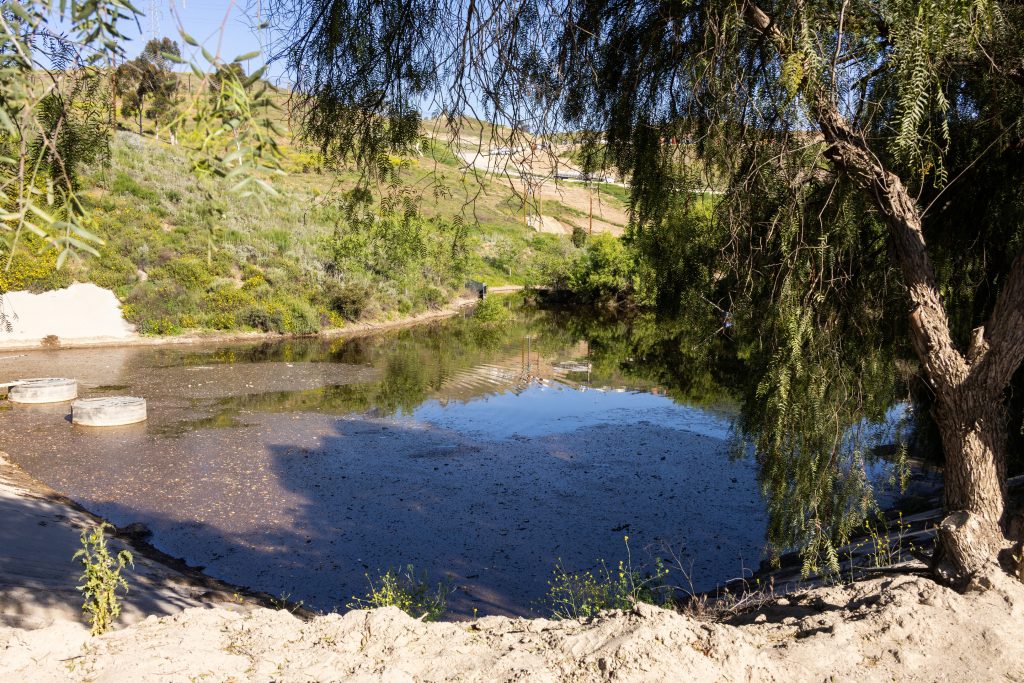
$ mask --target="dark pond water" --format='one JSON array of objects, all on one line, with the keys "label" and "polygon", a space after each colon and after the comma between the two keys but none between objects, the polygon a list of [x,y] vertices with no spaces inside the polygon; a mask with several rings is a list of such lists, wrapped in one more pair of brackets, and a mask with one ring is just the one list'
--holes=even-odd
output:
[{"label": "dark pond water", "polygon": [[365,592],[365,573],[408,564],[458,587],[450,602],[454,613],[544,614],[544,598],[556,561],[569,569],[590,569],[600,557],[612,564],[625,557],[627,534],[634,561],[642,564],[671,545],[700,590],[747,573],[761,561],[766,517],[752,460],[729,457],[733,404],[710,376],[676,376],[672,365],[653,372],[634,357],[650,330],[559,313],[524,310],[508,323],[489,327],[464,319],[372,337],[335,341],[308,340],[205,348],[121,348],[0,354],[0,379],[45,375],[78,377],[84,396],[127,394],[147,397],[150,417],[145,424],[115,429],[85,429],[69,424],[67,404],[34,407],[0,404],[0,445],[28,472],[119,525],[142,521],[154,532],[154,545],[220,578],[302,602],[320,610],[344,609],[351,596]]}]

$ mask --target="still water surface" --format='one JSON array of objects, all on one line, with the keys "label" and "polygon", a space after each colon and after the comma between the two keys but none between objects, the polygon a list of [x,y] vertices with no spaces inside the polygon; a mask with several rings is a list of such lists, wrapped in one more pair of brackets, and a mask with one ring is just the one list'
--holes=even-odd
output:
[{"label": "still water surface", "polygon": [[450,602],[455,614],[544,614],[547,584],[556,561],[570,569],[590,569],[600,557],[613,565],[626,556],[623,537],[629,535],[634,561],[647,562],[668,544],[691,571],[695,589],[708,588],[758,567],[766,520],[751,459],[730,457],[731,403],[714,389],[688,393],[689,399],[635,368],[626,339],[631,330],[548,312],[526,311],[496,328],[461,319],[377,336],[339,341],[308,340],[201,348],[122,348],[43,351],[0,357],[0,379],[46,375],[78,377],[82,396],[129,394],[148,398],[150,420],[124,429],[90,429],[70,425],[68,404],[33,407],[5,404],[0,412],[0,446],[30,473],[118,525],[141,521],[153,531],[153,544],[224,580],[298,600],[319,610],[339,609],[365,589],[367,571],[409,565],[458,587]]}]

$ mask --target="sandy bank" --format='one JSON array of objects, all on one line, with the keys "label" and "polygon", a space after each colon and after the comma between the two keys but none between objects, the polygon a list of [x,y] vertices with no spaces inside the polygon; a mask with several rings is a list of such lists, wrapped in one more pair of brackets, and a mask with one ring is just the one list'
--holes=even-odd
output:
[{"label": "sandy bank", "polygon": [[59,681],[250,681],[604,681],[1020,681],[1024,675],[1024,645],[1020,625],[1024,612],[1024,587],[1008,579],[984,594],[959,595],[924,578],[903,576],[839,588],[821,589],[787,598],[757,617],[760,622],[740,627],[699,622],[683,615],[640,604],[630,612],[610,612],[584,623],[487,617],[471,623],[421,623],[392,608],[321,616],[305,622],[287,612],[261,608],[243,612],[193,607],[171,617],[153,618],[92,640],[76,623],[58,622],[42,630],[0,629],[0,675],[8,680]]}]

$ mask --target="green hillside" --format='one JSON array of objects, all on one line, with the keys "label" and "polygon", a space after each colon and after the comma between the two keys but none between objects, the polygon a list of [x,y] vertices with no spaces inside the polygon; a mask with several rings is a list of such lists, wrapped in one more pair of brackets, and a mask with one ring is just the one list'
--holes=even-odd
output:
[{"label": "green hillside", "polygon": [[[433,139],[422,155],[405,161],[401,184],[373,183],[370,195],[352,197],[359,178],[354,172],[326,170],[319,156],[290,140],[282,140],[287,174],[276,181],[280,197],[238,199],[216,181],[196,179],[183,148],[156,137],[152,122],[146,119],[142,136],[124,129],[112,137],[109,161],[90,166],[82,179],[83,199],[95,221],[92,230],[104,240],[99,257],[79,256],[56,268],[56,253],[32,237],[22,238],[7,270],[0,270],[0,291],[53,289],[81,280],[112,289],[123,302],[126,315],[145,334],[176,334],[186,330],[257,330],[306,333],[360,319],[384,319],[444,305],[472,278],[494,285],[541,282],[576,252],[568,236],[536,233],[524,225],[521,202],[507,181],[477,173],[464,173],[458,160],[443,143]],[[135,121],[124,119],[121,127],[134,131]],[[390,201],[391,211],[382,211],[381,200]]]}]

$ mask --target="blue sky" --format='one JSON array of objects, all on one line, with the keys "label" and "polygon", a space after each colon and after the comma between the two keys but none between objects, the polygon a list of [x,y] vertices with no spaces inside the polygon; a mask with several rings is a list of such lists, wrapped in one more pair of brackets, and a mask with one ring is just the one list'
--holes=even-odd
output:
[{"label": "blue sky", "polygon": [[[216,53],[219,45],[221,58],[228,62],[237,56],[257,50],[264,51],[267,34],[254,28],[259,24],[259,0],[159,0],[133,0],[136,7],[147,15],[139,18],[139,25],[125,23],[122,28],[131,39],[127,47],[128,57],[134,57],[141,51],[154,29],[157,37],[171,37],[181,45],[184,57],[189,58],[193,51],[197,52],[194,58],[199,65],[205,66],[204,61],[197,51],[187,45],[181,40],[178,21],[186,32],[206,47],[209,52]],[[269,77],[276,82],[280,80],[283,73],[283,65],[277,64],[271,68]],[[257,68],[263,63],[263,57],[249,61],[247,71]],[[157,20],[154,25],[149,15],[151,5],[157,8]],[[222,24],[226,30],[221,31]]]}]

